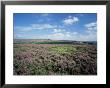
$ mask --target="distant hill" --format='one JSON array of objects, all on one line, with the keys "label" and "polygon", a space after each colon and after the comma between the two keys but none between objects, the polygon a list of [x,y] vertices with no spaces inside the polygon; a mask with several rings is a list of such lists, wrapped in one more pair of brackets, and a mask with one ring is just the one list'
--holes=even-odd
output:
[{"label": "distant hill", "polygon": [[86,44],[89,45],[87,44],[92,45],[97,45],[97,42],[95,41],[81,41],[67,40],[58,40],[44,39],[14,39],[14,44],[76,44],[74,45],[78,44],[83,45],[84,44]]}]

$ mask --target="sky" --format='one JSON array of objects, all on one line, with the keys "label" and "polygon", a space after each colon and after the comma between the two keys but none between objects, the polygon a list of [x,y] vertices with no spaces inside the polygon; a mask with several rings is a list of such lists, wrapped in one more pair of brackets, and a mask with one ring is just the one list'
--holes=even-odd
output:
[{"label": "sky", "polygon": [[97,41],[97,14],[95,13],[14,13],[13,17],[14,23],[13,22],[14,34],[14,39],[44,39],[61,40],[67,40],[84,41]]}]

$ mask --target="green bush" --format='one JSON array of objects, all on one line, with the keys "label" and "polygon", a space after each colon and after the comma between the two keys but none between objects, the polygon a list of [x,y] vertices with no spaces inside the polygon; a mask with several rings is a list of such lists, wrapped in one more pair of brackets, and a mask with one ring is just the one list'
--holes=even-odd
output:
[{"label": "green bush", "polygon": [[60,54],[70,54],[76,52],[77,50],[75,47],[71,46],[54,46],[56,47],[51,47],[50,50]]}]

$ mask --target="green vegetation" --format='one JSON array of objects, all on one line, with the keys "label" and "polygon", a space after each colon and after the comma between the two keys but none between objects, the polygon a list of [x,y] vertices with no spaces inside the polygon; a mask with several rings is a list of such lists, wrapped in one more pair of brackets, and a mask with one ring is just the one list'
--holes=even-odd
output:
[{"label": "green vegetation", "polygon": [[82,45],[64,44],[29,44],[14,44],[14,57],[13,61],[14,67],[13,69],[14,75],[78,75],[93,74],[97,74],[97,47],[92,45]]},{"label": "green vegetation", "polygon": [[33,41],[35,42],[16,42],[13,44],[72,44],[74,42],[67,42],[55,41],[47,41],[41,42],[37,42]]},{"label": "green vegetation", "polygon": [[27,61],[19,60],[14,60],[14,70],[16,71],[16,75],[17,73],[18,75],[24,73],[24,75],[29,75],[27,74],[36,75],[43,75],[54,74],[52,73],[56,72],[56,74],[61,74],[59,75],[66,74],[70,74],[66,71],[61,69],[62,68],[59,69],[56,65],[55,67],[54,62],[48,62],[44,65],[45,64],[41,63],[36,64],[36,61],[32,61],[31,63]]},{"label": "green vegetation", "polygon": [[77,50],[75,47],[71,46],[54,46],[56,47],[51,47],[50,49],[51,51],[55,51],[56,53],[63,54],[70,54],[76,52]]}]

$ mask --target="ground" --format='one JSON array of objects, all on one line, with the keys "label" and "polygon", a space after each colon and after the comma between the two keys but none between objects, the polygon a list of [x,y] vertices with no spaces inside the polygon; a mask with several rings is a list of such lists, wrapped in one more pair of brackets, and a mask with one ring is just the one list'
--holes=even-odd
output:
[{"label": "ground", "polygon": [[64,44],[14,44],[14,75],[96,75],[97,73],[97,49],[96,45],[82,45]]}]

